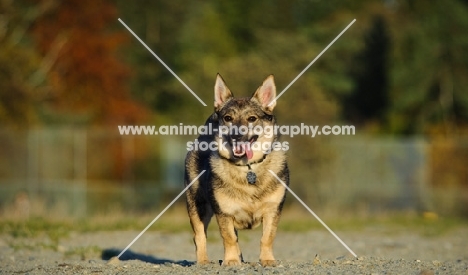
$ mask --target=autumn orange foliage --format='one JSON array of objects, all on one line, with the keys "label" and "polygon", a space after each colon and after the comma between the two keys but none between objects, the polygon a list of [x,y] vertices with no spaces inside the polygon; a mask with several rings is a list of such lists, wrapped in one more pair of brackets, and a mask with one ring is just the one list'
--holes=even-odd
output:
[{"label": "autumn orange foliage", "polygon": [[[133,124],[143,121],[149,115],[149,111],[142,105],[133,100],[130,95],[127,83],[130,76],[130,69],[118,59],[118,49],[127,41],[129,37],[125,30],[113,30],[112,26],[117,25],[117,10],[111,2],[104,0],[69,0],[61,2],[52,10],[38,19],[33,27],[32,32],[38,48],[44,56],[54,55],[58,56],[47,75],[51,88],[51,93],[49,99],[49,105],[55,113],[76,114],[81,114],[89,118],[88,123],[102,125]],[[40,0],[37,2],[44,2],[49,0]]]}]

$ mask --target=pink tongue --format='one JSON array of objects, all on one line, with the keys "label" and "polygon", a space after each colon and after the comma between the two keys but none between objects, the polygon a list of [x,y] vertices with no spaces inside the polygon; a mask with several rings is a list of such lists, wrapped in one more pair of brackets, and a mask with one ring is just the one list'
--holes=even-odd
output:
[{"label": "pink tongue", "polygon": [[246,154],[247,158],[250,160],[253,156],[253,150],[252,152],[251,147],[252,146],[248,145],[244,147]]}]

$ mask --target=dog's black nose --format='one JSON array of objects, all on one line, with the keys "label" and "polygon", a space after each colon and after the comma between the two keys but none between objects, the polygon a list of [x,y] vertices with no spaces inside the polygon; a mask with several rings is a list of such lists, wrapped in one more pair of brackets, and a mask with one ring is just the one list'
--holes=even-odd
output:
[{"label": "dog's black nose", "polygon": [[230,135],[231,139],[236,141],[240,141],[243,136],[244,135],[236,134],[234,135]]}]

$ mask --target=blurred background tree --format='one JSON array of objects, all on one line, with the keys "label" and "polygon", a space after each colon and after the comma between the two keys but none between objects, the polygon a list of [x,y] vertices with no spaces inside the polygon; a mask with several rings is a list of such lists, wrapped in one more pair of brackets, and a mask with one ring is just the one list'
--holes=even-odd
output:
[{"label": "blurred background tree", "polygon": [[146,108],[131,98],[128,86],[130,68],[119,60],[116,52],[127,39],[127,33],[122,30],[111,30],[118,14],[115,5],[108,1],[73,1],[61,1],[54,10],[47,13],[37,19],[31,31],[39,51],[46,59],[49,55],[53,55],[57,58],[47,73],[34,79],[38,82],[47,80],[51,88],[42,109],[45,121],[54,122],[57,118],[57,114],[61,114],[59,120],[65,119],[65,123],[108,124],[126,123],[130,124],[141,122],[146,113]]},{"label": "blurred background tree", "polygon": [[0,22],[0,123],[3,125],[16,128],[16,127],[31,126],[36,122],[36,114],[35,105],[37,98],[33,84],[30,79],[33,74],[36,73],[40,64],[41,57],[36,48],[28,33],[30,25],[44,12],[52,7],[45,5],[30,6],[32,4],[21,3],[10,1],[0,1],[0,8],[1,13]]},{"label": "blurred background tree", "polygon": [[390,118],[390,132],[413,134],[427,134],[433,128],[439,128],[441,133],[447,136],[457,135],[462,128],[466,128],[467,120],[467,88],[468,59],[466,55],[468,48],[468,38],[465,31],[468,26],[468,13],[467,2],[453,0],[442,3],[434,2],[428,3],[424,1],[405,1],[399,4],[391,20],[394,47],[390,69],[392,84],[392,107],[387,114]]}]

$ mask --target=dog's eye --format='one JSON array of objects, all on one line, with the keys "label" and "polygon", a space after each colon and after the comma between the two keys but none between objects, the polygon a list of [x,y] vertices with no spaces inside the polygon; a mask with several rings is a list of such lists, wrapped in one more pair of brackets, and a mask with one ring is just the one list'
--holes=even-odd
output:
[{"label": "dog's eye", "polygon": [[227,115],[225,117],[224,115],[224,120],[227,122],[231,122],[233,119],[231,116]]},{"label": "dog's eye", "polygon": [[254,116],[251,116],[247,118],[247,121],[250,122],[254,122],[258,119]]}]

